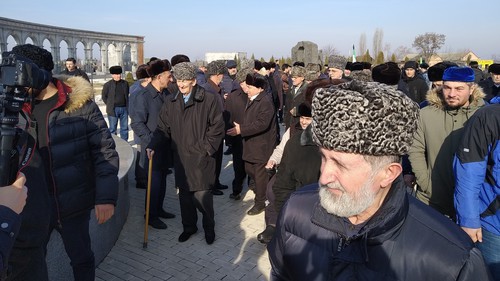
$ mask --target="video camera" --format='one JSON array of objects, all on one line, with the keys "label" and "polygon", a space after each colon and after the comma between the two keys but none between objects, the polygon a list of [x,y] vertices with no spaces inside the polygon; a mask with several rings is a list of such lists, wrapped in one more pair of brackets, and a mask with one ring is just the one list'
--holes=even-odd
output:
[{"label": "video camera", "polygon": [[21,150],[18,146],[19,137],[22,132],[17,126],[19,121],[19,114],[22,109],[23,105],[31,99],[30,95],[28,91],[31,88],[41,90],[47,87],[50,81],[51,77],[50,73],[40,68],[30,60],[26,58],[11,52],[3,52],[0,67],[0,187],[12,184],[16,178],[19,166]]}]

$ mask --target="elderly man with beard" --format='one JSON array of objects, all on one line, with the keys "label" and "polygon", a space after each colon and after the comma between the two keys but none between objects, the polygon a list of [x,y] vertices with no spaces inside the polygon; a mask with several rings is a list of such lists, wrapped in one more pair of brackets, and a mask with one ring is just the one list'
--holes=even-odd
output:
[{"label": "elderly man with beard", "polygon": [[401,156],[408,152],[419,114],[418,106],[402,93],[387,85],[356,80],[326,89],[317,90],[313,99],[312,113],[313,117],[312,129],[313,139],[320,148],[322,159],[319,184],[310,185],[294,193],[284,205],[277,224],[275,236],[268,246],[269,255],[272,267],[271,280],[491,280],[481,254],[464,232],[451,221],[409,195],[406,190],[401,174]]}]

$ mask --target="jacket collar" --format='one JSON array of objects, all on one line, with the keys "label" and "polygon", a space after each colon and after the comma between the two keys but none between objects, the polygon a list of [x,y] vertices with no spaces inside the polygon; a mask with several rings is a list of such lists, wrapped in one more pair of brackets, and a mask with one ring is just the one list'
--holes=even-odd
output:
[{"label": "jacket collar", "polygon": [[302,146],[316,146],[316,145],[313,140],[312,135],[312,126],[310,125],[301,133],[300,144]]}]

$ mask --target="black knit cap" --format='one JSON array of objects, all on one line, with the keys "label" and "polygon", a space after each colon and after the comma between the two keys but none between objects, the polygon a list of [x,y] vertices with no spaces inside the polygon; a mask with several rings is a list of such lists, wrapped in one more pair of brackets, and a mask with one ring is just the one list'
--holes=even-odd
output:
[{"label": "black knit cap", "polygon": [[17,45],[12,49],[12,53],[19,55],[31,60],[34,63],[40,68],[50,72],[53,70],[54,66],[53,58],[50,52],[44,49],[34,45],[30,44],[26,44],[22,45]]}]

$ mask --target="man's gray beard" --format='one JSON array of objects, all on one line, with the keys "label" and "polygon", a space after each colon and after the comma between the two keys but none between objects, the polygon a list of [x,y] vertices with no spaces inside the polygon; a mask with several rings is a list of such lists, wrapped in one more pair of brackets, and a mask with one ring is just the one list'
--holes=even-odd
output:
[{"label": "man's gray beard", "polygon": [[[319,193],[321,206],[329,213],[337,216],[346,218],[361,214],[364,211],[373,204],[377,192],[372,192],[371,190],[373,182],[373,178],[369,178],[363,185],[359,191],[354,194],[348,194],[343,186],[338,182],[325,185],[320,185]],[[328,191],[328,188],[339,189],[343,193],[339,196],[335,195]]]}]

